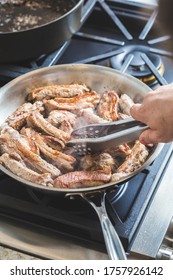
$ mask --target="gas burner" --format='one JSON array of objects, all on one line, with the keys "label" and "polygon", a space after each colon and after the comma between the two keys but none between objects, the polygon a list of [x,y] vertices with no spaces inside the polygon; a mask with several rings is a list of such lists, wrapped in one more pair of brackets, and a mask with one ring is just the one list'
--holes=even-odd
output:
[{"label": "gas burner", "polygon": [[164,74],[164,66],[163,62],[161,58],[158,54],[155,54],[150,52],[148,47],[139,45],[129,45],[122,48],[122,53],[118,54],[119,55],[114,56],[110,59],[111,65],[114,68],[122,71],[126,71],[129,74],[139,79],[143,82],[149,85],[151,85],[155,84],[157,80],[153,73],[152,69],[149,68],[145,60],[145,57],[147,57],[155,68],[159,73],[162,77]]}]

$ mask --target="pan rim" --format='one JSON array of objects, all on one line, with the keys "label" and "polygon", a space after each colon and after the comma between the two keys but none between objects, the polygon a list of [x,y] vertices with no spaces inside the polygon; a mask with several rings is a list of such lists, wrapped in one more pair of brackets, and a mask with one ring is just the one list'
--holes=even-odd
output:
[{"label": "pan rim", "polygon": [[115,73],[118,75],[123,76],[129,78],[133,81],[136,82],[142,87],[146,89],[148,89],[148,91],[152,91],[152,89],[141,81],[131,75],[127,73],[123,73],[119,70],[111,68],[110,68],[106,66],[97,65],[93,64],[67,63],[68,64],[51,65],[53,66],[43,67],[38,69],[32,70],[15,78],[0,88],[0,93],[5,90],[19,82],[25,78],[29,78],[31,75],[31,77],[36,74],[42,74],[48,70],[46,69],[51,69],[53,70],[58,69],[56,70],[65,68],[68,70],[72,70],[69,68],[83,68],[79,70],[89,70],[89,68],[93,68],[100,69],[98,70],[105,72],[103,71],[109,72],[113,74]]}]

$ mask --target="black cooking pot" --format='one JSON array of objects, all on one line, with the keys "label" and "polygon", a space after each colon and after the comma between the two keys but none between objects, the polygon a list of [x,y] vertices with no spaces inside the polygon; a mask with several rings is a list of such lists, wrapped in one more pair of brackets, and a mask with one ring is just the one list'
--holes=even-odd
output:
[{"label": "black cooking pot", "polygon": [[65,41],[69,40],[74,33],[80,28],[81,22],[81,17],[83,4],[84,0],[63,0],[63,5],[67,4],[67,8],[72,1],[75,4],[74,7],[60,17],[57,14],[57,19],[42,25],[29,29],[21,31],[7,32],[0,32],[0,63],[21,61],[30,59],[35,58],[43,54],[51,52],[62,45]]}]

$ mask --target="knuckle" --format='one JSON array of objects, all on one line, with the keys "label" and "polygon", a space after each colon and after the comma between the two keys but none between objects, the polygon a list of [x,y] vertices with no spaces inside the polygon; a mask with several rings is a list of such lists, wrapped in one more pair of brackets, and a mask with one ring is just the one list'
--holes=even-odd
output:
[{"label": "knuckle", "polygon": [[147,113],[147,109],[144,103],[140,105],[138,109],[138,114],[143,117],[146,117]]},{"label": "knuckle", "polygon": [[145,95],[144,100],[147,100],[154,96],[154,92],[149,92]]}]

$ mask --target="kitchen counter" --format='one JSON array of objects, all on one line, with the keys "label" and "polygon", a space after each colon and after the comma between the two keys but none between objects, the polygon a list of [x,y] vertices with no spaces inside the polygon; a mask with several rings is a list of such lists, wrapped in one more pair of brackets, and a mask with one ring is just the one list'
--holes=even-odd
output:
[{"label": "kitchen counter", "polygon": [[37,260],[38,258],[33,257],[29,255],[18,252],[11,249],[10,249],[0,246],[0,260]]}]

